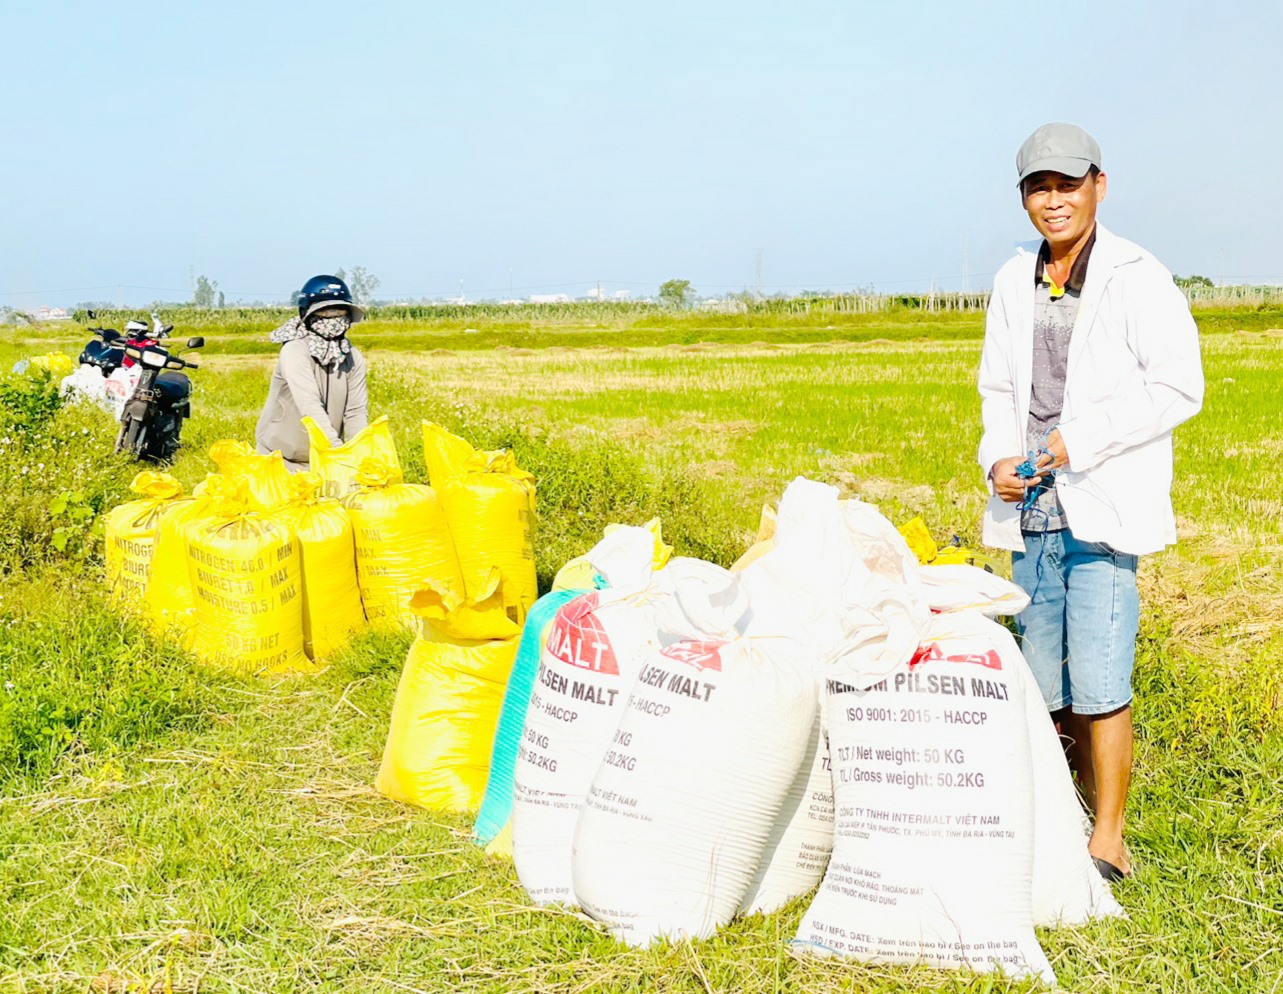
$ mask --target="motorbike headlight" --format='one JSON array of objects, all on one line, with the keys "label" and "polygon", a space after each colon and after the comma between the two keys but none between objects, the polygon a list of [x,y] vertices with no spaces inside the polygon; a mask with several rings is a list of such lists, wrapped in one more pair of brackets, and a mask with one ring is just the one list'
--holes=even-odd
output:
[{"label": "motorbike headlight", "polygon": [[144,365],[154,368],[163,368],[166,362],[167,356],[163,353],[157,351],[147,350],[142,352],[141,360]]}]

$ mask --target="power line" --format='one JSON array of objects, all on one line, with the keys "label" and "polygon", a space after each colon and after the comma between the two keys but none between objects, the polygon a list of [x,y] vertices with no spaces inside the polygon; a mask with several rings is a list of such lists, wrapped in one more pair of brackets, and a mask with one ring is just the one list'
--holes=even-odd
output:
[{"label": "power line", "polygon": [[36,295],[60,293],[83,292],[99,290],[106,290],[115,289],[118,284],[111,284],[102,286],[88,287],[79,287],[55,289],[0,291],[0,296]]},{"label": "power line", "polygon": [[[588,279],[551,283],[474,289],[473,294],[591,287],[601,285],[658,287],[663,280],[640,280]],[[124,289],[190,295],[190,288],[115,283],[93,286],[71,287],[0,291],[0,296],[42,295]],[[864,286],[872,283],[878,285],[900,285],[919,282],[929,282],[929,277],[895,280],[813,280],[805,283],[765,285],[772,289],[791,289],[821,286],[825,284],[836,285]],[[252,290],[233,288],[222,288],[225,293],[245,297],[289,298],[295,290]],[[452,290],[385,292],[385,296],[447,296],[458,291]],[[720,284],[700,282],[698,286],[717,289],[738,289],[742,284]],[[761,287],[760,277],[756,282]]]},{"label": "power line", "polygon": [[[855,293],[866,287],[886,288],[910,286],[914,284],[928,285],[942,281],[961,280],[966,293],[972,279],[986,279],[996,274],[968,272],[946,276],[886,279],[812,280],[804,283],[782,284],[763,284],[755,271],[755,283],[759,292],[803,289],[851,287]],[[473,289],[472,295],[505,294],[512,296],[515,292],[585,289],[604,286],[657,288],[662,280],[636,280],[588,279],[551,283]],[[21,290],[0,290],[0,297],[32,296],[37,297],[58,294],[129,290],[180,294],[184,300],[190,296],[190,289],[184,288],[112,283],[102,285]],[[458,293],[457,287],[446,290],[381,291],[380,297],[394,299],[445,299]],[[247,290],[221,287],[226,295],[244,299],[290,300],[294,290]],[[1283,283],[1283,274],[1227,274],[1219,278],[1230,285],[1243,285],[1251,281],[1266,283]],[[743,284],[723,284],[694,281],[698,290],[740,290]],[[760,266],[760,255],[755,261],[755,270]]]}]

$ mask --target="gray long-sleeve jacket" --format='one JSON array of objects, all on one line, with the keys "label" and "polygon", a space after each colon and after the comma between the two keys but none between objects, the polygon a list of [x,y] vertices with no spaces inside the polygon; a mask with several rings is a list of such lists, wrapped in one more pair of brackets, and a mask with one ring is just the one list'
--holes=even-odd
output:
[{"label": "gray long-sleeve jacket", "polygon": [[309,440],[301,423],[302,417],[311,416],[326,433],[331,443],[337,445],[361,431],[368,424],[368,403],[366,387],[366,362],[356,347],[330,371],[312,359],[306,340],[300,339],[283,344],[272,376],[267,400],[257,425],[256,438],[258,452],[265,454],[279,450],[292,471],[303,471],[309,467]]}]

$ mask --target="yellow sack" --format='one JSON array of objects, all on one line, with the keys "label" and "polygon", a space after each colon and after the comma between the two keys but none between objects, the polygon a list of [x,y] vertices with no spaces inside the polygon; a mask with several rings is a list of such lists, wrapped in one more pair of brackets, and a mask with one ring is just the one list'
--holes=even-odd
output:
[{"label": "yellow sack", "polygon": [[428,485],[393,482],[400,473],[378,459],[364,460],[356,478],[359,488],[342,499],[354,529],[358,583],[365,612],[371,627],[382,629],[417,628],[418,622],[409,605],[414,593],[429,583],[463,589],[462,577],[445,514],[436,492]]},{"label": "yellow sack", "polygon": [[291,475],[291,487],[295,495],[290,504],[276,514],[297,538],[300,547],[303,582],[303,624],[305,653],[314,661],[328,658],[346,645],[351,635],[364,627],[365,621],[357,580],[353,529],[347,512],[336,499],[320,496],[320,478],[310,472]]},{"label": "yellow sack", "polygon": [[214,443],[209,450],[209,455],[221,475],[231,480],[245,480],[251,510],[271,511],[284,506],[291,498],[290,474],[279,451],[263,456],[243,442],[224,438]]},{"label": "yellow sack", "polygon": [[960,564],[973,565],[1001,576],[1007,572],[1001,562],[966,546],[955,536],[951,543],[942,547],[937,545],[922,517],[918,516],[897,527],[921,565],[953,565]]},{"label": "yellow sack", "polygon": [[204,663],[244,672],[280,672],[310,668],[303,650],[302,574],[299,544],[282,521],[256,512],[246,480],[231,480],[209,499],[209,513],[189,525],[187,538],[189,574],[195,601],[195,623],[192,650]]},{"label": "yellow sack", "polygon": [[511,451],[479,451],[463,439],[428,421],[422,423],[423,448],[431,485],[440,497],[453,539],[466,589],[470,594],[480,588],[492,567],[500,568],[521,621],[538,596],[533,543],[535,504],[535,478],[517,466]]},{"label": "yellow sack", "polygon": [[29,361],[29,368],[46,372],[52,377],[60,378],[69,375],[74,372],[77,367],[75,362],[67,355],[55,352],[31,357]]},{"label": "yellow sack", "polygon": [[501,454],[503,450],[480,453],[466,440],[449,432],[435,423],[423,421],[421,426],[423,441],[423,452],[430,485],[436,488],[463,474],[465,465],[472,456],[479,454],[484,456]]},{"label": "yellow sack", "polygon": [[578,556],[566,562],[556,574],[551,588],[552,592],[572,590],[591,590],[596,588],[597,574],[586,556]]},{"label": "yellow sack", "polygon": [[750,547],[730,568],[732,572],[740,572],[767,552],[774,548],[774,538],[776,530],[777,513],[775,508],[768,504],[762,507],[758,531],[755,541]]},{"label": "yellow sack", "polygon": [[302,424],[308,434],[310,446],[310,470],[321,478],[323,495],[342,498],[357,487],[356,477],[363,460],[369,458],[380,460],[391,469],[391,483],[402,483],[403,475],[386,415],[377,419],[356,435],[339,446],[332,446],[326,434],[311,417],[302,418]]},{"label": "yellow sack", "polygon": [[513,845],[511,825],[510,819],[495,837],[484,848],[485,855],[500,858],[513,859]]},{"label": "yellow sack", "polygon": [[179,505],[183,487],[174,477],[166,473],[143,471],[136,475],[131,485],[132,491],[142,495],[142,499],[124,503],[111,510],[105,517],[105,557],[108,591],[113,605],[140,611],[146,610],[146,591],[160,522],[166,513]]},{"label": "yellow sack", "polygon": [[1009,578],[1008,570],[1005,564],[999,560],[959,543],[958,545],[951,544],[940,548],[931,565],[935,566],[961,564],[972,565],[999,576]]},{"label": "yellow sack", "polygon": [[[586,555],[573,558],[565,563],[555,576],[552,586],[552,591],[576,590],[591,590],[597,587],[597,575]],[[674,548],[663,541],[661,520],[657,517],[647,522],[642,526],[651,532],[654,537],[652,567],[655,572],[661,569],[668,563]],[[604,530],[604,535],[609,535],[618,529],[626,526],[619,523],[607,524]]]},{"label": "yellow sack", "polygon": [[412,602],[414,613],[424,620],[422,631],[411,647],[399,683],[386,744],[375,789],[392,798],[431,809],[451,811],[476,811],[485,792],[493,740],[506,685],[515,657],[522,628],[507,613],[500,571],[490,570],[475,599],[465,599],[447,586],[432,585],[416,593]]},{"label": "yellow sack", "polygon": [[147,615],[154,630],[189,646],[195,623],[194,600],[189,570],[187,540],[190,529],[210,514],[208,494],[211,480],[220,479],[212,474],[193,490],[193,498],[175,500],[175,506],[162,517],[157,533],[146,594]]},{"label": "yellow sack", "polygon": [[920,565],[925,565],[935,561],[938,549],[937,544],[928,529],[924,520],[920,515],[896,527],[898,531],[905,539],[910,549],[916,557]]}]

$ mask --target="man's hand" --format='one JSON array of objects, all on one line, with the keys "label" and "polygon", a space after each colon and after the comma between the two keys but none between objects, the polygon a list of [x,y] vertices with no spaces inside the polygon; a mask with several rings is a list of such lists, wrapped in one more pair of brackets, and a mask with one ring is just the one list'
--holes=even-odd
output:
[{"label": "man's hand", "polygon": [[1050,455],[1040,457],[1038,464],[1038,469],[1060,469],[1068,465],[1069,461],[1066,449],[1059,431],[1053,430],[1049,433],[1045,447]]},{"label": "man's hand", "polygon": [[1004,502],[1017,503],[1025,498],[1027,489],[1038,484],[1043,477],[1034,477],[1026,480],[1017,475],[1015,471],[1016,467],[1026,459],[1022,456],[1015,456],[1000,460],[994,464],[990,472],[995,494]]},{"label": "man's hand", "polygon": [[[1026,457],[1016,456],[1000,460],[992,467],[990,472],[995,494],[1005,502],[1018,503],[1024,499],[1027,489],[1041,484],[1048,477],[1043,475],[1025,479],[1016,474],[1015,469]],[[1059,431],[1054,429],[1048,436],[1046,444],[1047,453],[1039,456],[1036,465],[1039,470],[1058,470],[1068,465],[1068,455]]]}]

